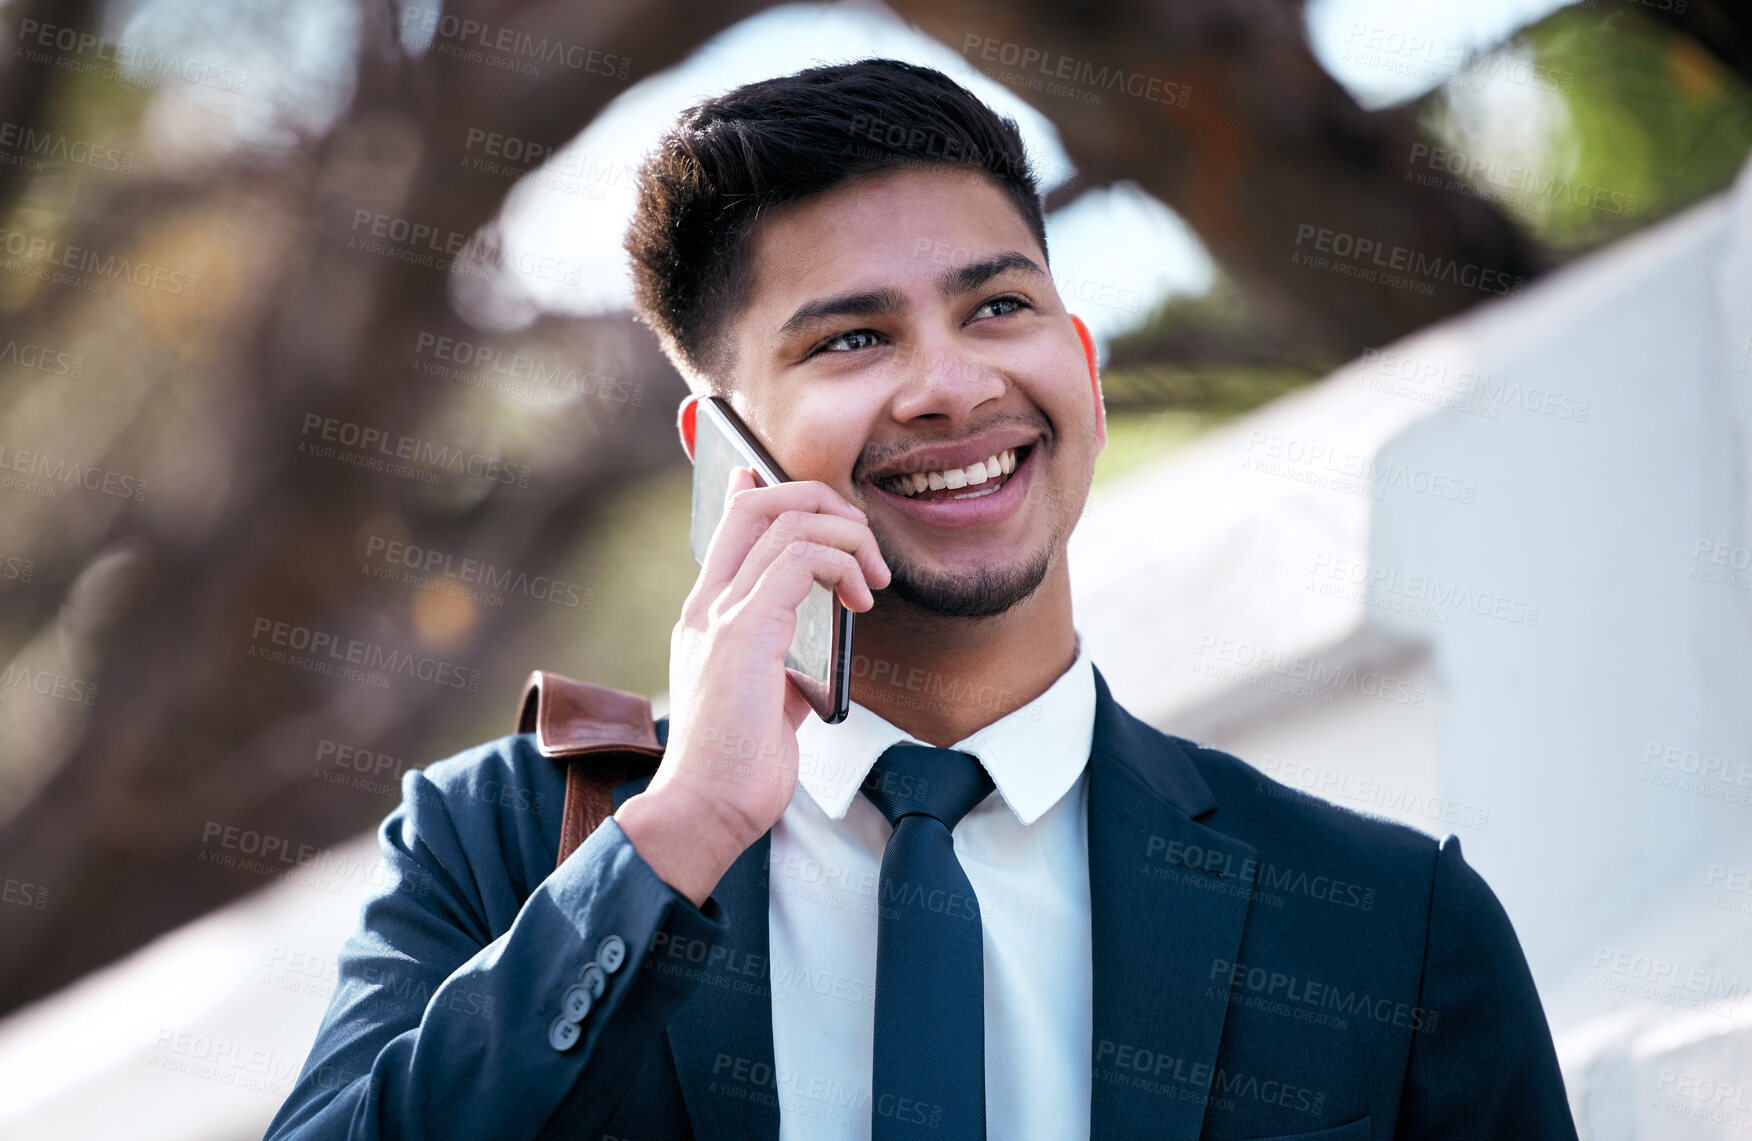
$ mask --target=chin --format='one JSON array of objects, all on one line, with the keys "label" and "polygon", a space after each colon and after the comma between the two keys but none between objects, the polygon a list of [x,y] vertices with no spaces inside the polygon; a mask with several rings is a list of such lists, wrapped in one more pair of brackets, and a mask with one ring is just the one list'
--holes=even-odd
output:
[{"label": "chin", "polygon": [[890,595],[915,609],[944,618],[981,619],[1002,616],[1034,595],[1044,581],[1053,561],[1051,547],[1046,547],[1033,559],[1000,567],[984,566],[958,572],[923,568],[906,559],[885,555],[894,576],[884,595]]}]

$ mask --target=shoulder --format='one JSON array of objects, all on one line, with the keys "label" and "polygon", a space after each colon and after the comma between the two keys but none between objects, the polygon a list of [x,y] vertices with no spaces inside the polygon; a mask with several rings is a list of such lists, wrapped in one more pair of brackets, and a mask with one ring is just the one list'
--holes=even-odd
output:
[{"label": "shoulder", "polygon": [[473,869],[490,863],[504,869],[525,891],[554,869],[564,803],[565,772],[562,764],[540,754],[530,733],[518,733],[486,741],[404,775],[402,804],[384,821],[385,841],[399,841],[400,847],[426,846],[447,863],[458,861]]},{"label": "shoulder", "polygon": [[1279,886],[1295,893],[1338,893],[1335,900],[1362,910],[1381,910],[1399,914],[1406,922],[1427,920],[1440,878],[1454,878],[1489,895],[1489,890],[1461,856],[1459,839],[1451,835],[1444,840],[1400,823],[1340,806],[1275,780],[1233,754],[1186,738],[1171,738],[1210,789],[1217,808],[1200,818],[1199,823],[1249,844],[1257,851],[1261,889]]},{"label": "shoulder", "polygon": [[563,764],[538,753],[532,733],[515,733],[472,746],[409,775],[421,778],[414,784],[429,786],[432,794],[442,797],[464,815],[475,815],[483,809],[497,816],[507,810],[542,815],[535,798],[563,790],[565,778]]},{"label": "shoulder", "polygon": [[1278,782],[1236,756],[1206,743],[1165,732],[1130,712],[1115,699],[1097,670],[1092,750],[1118,763],[1114,767],[1139,781],[1148,790],[1201,825],[1260,849],[1290,849],[1395,862],[1419,862],[1432,869],[1438,845],[1432,837],[1416,829],[1341,807]]},{"label": "shoulder", "polygon": [[1271,904],[1261,914],[1301,922],[1317,919],[1319,929],[1355,936],[1365,931],[1396,932],[1406,947],[1421,946],[1427,956],[1421,968],[1446,980],[1492,978],[1511,989],[1530,992],[1531,982],[1513,925],[1492,888],[1466,860],[1459,837],[1450,833],[1441,839],[1402,824],[1342,807],[1274,780],[1230,753],[1181,738],[1174,739],[1212,790],[1218,807],[1199,823],[1244,841],[1256,850],[1256,866],[1250,878],[1261,899]]},{"label": "shoulder", "polygon": [[1432,870],[1439,843],[1430,835],[1393,821],[1348,809],[1277,781],[1235,755],[1205,743],[1160,730],[1119,705],[1097,673],[1095,749],[1117,759],[1149,789],[1200,824],[1255,847],[1315,851],[1398,863],[1413,862]]},{"label": "shoulder", "polygon": [[1219,813],[1229,822],[1272,832],[1283,830],[1303,843],[1327,846],[1353,846],[1386,857],[1416,858],[1430,864],[1437,853],[1438,841],[1429,834],[1389,819],[1340,806],[1303,790],[1281,783],[1233,754],[1185,738],[1174,738],[1211,788],[1219,805]]}]

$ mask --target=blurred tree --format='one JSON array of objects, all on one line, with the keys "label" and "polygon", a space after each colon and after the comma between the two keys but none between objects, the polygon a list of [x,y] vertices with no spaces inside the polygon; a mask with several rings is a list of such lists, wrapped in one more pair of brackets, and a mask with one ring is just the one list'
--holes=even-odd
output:
[{"label": "blurred tree", "polygon": [[[671,410],[682,386],[649,340],[616,318],[547,323],[513,339],[492,339],[460,323],[449,304],[449,252],[492,268],[504,253],[476,234],[492,220],[511,182],[458,164],[471,128],[556,149],[628,85],[618,60],[659,71],[752,7],[651,1],[628,5],[476,3],[450,13],[563,51],[533,76],[477,63],[460,26],[415,60],[403,50],[396,8],[362,4],[352,96],[332,128],[267,158],[249,152],[209,168],[98,177],[67,164],[15,180],[0,213],[21,240],[51,244],[43,262],[83,249],[185,272],[198,286],[175,296],[115,281],[99,296],[7,264],[6,335],[86,357],[84,379],[37,377],[6,391],[6,461],[60,484],[53,499],[7,491],[6,547],[34,563],[30,583],[9,583],[0,868],[47,888],[50,906],[9,916],[0,937],[0,1010],[45,993],[171,926],[263,882],[210,857],[255,858],[273,870],[380,819],[384,803],[311,778],[326,743],[421,759],[462,746],[469,719],[501,732],[527,663],[502,660],[506,625],[576,616],[540,596],[559,561],[612,489],[671,461]],[[51,46],[40,59],[11,59],[6,90],[36,135],[62,137],[87,91],[116,81],[81,69],[99,57]],[[417,561],[422,590],[360,572],[417,573],[383,557],[394,541],[509,572],[501,607],[442,592],[468,583]],[[487,383],[534,387],[545,369],[553,410],[522,448],[470,413]],[[120,43],[89,6],[37,4],[13,13],[12,39],[46,27]],[[146,482],[139,499],[90,492],[61,479],[70,461]],[[444,343],[495,348],[533,363],[505,371],[419,350]],[[43,679],[74,678],[95,705],[32,694]],[[391,682],[387,689],[327,672],[351,666]],[[534,472],[525,487],[502,479],[507,464]],[[43,212],[38,181],[59,180]],[[409,364],[449,370],[448,383]]]},{"label": "blurred tree", "polygon": [[[1442,198],[1465,218],[1477,217],[1469,201],[1513,220],[1532,264],[1555,265],[1670,215],[1729,184],[1752,147],[1752,95],[1747,89],[1749,8],[1697,2],[1685,9],[1582,3],[1555,11],[1463,66],[1454,80],[1398,109],[1417,129],[1387,151],[1366,151],[1386,163],[1371,189],[1355,195],[1353,217],[1376,218],[1373,194],[1386,206],[1403,197],[1425,213],[1418,225],[1441,225]],[[1375,282],[1280,270],[1283,286],[1314,288],[1326,332],[1310,337],[1307,322],[1281,321],[1257,283],[1235,275],[1202,298],[1168,300],[1142,328],[1113,343],[1104,384],[1122,436],[1134,429],[1123,420],[1127,407],[1181,409],[1204,425],[1232,416],[1290,387],[1316,379],[1364,348],[1379,347],[1406,331],[1393,320],[1371,326],[1356,316],[1393,301],[1396,293]],[[1479,136],[1480,126],[1526,134],[1532,125],[1504,119],[1543,110],[1548,134],[1506,154],[1502,140]],[[1183,437],[1182,422],[1149,414],[1143,437],[1169,444]],[[1221,262],[1232,271],[1226,247],[1199,227]],[[1310,161],[1343,164],[1355,147],[1318,156]],[[1412,233],[1397,240],[1422,251]]]},{"label": "blurred tree", "polygon": [[[1752,143],[1752,100],[1743,69],[1751,62],[1729,30],[1752,20],[1752,13],[1692,5],[1685,13],[1628,7],[1605,14],[1581,5],[1560,10],[1514,37],[1511,46],[1529,52],[1543,74],[1556,80],[1555,90],[1543,93],[1550,104],[1548,137],[1533,151],[1500,157],[1479,134],[1470,92],[1458,87],[1442,88],[1419,102],[1416,110],[1431,138],[1445,141],[1459,158],[1448,165],[1460,170],[1456,182],[1498,205],[1559,258],[1570,258],[1675,213],[1731,182]],[[1693,38],[1698,29],[1710,29],[1711,39]]]}]

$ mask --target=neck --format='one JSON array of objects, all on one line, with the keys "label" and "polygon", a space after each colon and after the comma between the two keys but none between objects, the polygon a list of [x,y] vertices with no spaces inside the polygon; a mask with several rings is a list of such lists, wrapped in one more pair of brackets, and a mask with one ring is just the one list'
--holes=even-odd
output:
[{"label": "neck", "polygon": [[1034,700],[1048,689],[1076,659],[1068,571],[1062,557],[1034,594],[1004,614],[985,619],[949,619],[921,612],[895,599],[879,597],[877,607],[855,619],[852,698],[917,739],[938,747],[948,747]]}]

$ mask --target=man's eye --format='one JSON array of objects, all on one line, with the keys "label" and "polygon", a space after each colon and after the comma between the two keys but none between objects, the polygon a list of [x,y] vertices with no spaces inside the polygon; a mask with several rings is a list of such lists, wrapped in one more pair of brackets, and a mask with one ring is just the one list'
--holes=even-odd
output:
[{"label": "man's eye", "polygon": [[991,314],[995,316],[1007,315],[1019,308],[1027,307],[1027,303],[1019,298],[1011,296],[1003,296],[989,300],[976,309],[974,315],[976,317],[995,307],[1003,307],[1001,311]]},{"label": "man's eye", "polygon": [[814,351],[818,352],[848,352],[871,347],[879,342],[878,335],[869,330],[854,330],[837,336],[825,342]]}]

